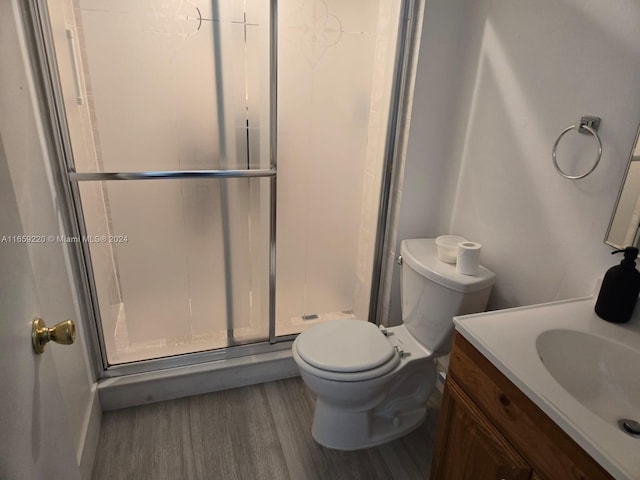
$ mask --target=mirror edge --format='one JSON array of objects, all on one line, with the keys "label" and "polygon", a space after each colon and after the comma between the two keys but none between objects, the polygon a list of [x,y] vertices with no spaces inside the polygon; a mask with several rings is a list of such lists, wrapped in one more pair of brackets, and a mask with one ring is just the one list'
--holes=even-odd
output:
[{"label": "mirror edge", "polygon": [[640,125],[636,131],[635,138],[627,161],[624,173],[622,177],[621,183],[613,208],[603,242],[610,247],[618,249],[626,247],[613,244],[609,240],[613,223],[614,223],[615,217],[627,178],[634,156],[640,136]]}]

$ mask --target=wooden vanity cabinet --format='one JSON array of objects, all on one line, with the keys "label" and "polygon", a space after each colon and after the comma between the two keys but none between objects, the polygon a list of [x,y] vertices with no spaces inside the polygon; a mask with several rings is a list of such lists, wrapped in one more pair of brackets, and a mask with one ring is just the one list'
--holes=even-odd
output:
[{"label": "wooden vanity cabinet", "polygon": [[456,333],[438,424],[436,443],[430,479],[437,480],[596,480],[613,478],[460,334]]},{"label": "wooden vanity cabinet", "polygon": [[447,397],[443,404],[439,421],[447,426],[447,433],[444,438],[438,437],[440,449],[435,449],[439,465],[435,465],[431,478],[444,479],[492,479],[529,480],[532,472],[531,467],[509,443],[455,382],[450,382],[445,393]]}]

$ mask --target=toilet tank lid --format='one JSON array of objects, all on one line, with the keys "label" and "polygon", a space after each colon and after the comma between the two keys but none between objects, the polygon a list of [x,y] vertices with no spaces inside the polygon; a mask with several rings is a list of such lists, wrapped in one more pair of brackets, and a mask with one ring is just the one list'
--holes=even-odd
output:
[{"label": "toilet tank lid", "polygon": [[463,293],[469,293],[485,289],[493,285],[496,277],[494,273],[481,265],[478,275],[471,276],[457,273],[455,265],[442,262],[437,257],[437,248],[434,239],[409,239],[401,241],[401,255],[404,262],[421,275],[447,288]]}]

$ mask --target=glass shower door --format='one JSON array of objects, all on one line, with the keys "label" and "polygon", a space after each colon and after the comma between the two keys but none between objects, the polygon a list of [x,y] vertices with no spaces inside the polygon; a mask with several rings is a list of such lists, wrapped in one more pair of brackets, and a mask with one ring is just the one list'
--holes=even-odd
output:
[{"label": "glass shower door", "polygon": [[[105,363],[110,365],[230,346],[269,339],[270,258],[272,185],[276,178],[271,155],[270,49],[271,33],[269,2],[208,1],[204,0],[181,1],[67,0],[49,6],[74,162],[68,167],[85,236],[80,240],[85,253],[96,315],[100,320]],[[64,35],[56,33],[56,25],[64,24]]]},{"label": "glass shower door", "polygon": [[[180,179],[117,181],[80,181],[79,186],[86,225],[89,250],[108,362],[114,364],[213,349],[268,339],[269,259],[269,212],[260,206],[260,197],[268,196],[270,179],[266,178]],[[103,229],[103,218],[93,215],[102,212],[109,207],[109,224]]]},{"label": "glass shower door", "polygon": [[336,319],[369,319],[372,285],[375,281],[374,263],[382,186],[388,154],[387,145],[391,121],[392,87],[398,67],[397,57],[402,2],[398,0],[279,0],[278,7],[278,98],[277,298],[276,331],[278,335],[298,333],[318,323]]}]

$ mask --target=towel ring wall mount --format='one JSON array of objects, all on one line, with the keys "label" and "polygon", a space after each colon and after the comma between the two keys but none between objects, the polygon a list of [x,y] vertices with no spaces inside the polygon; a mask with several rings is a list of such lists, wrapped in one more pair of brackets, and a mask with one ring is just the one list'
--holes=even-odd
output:
[{"label": "towel ring wall mount", "polygon": [[[563,130],[554,144],[552,154],[553,164],[557,172],[564,177],[568,179],[575,180],[583,178],[587,176],[593,172],[599,163],[602,153],[602,144],[599,136],[597,132],[600,124],[601,119],[599,117],[589,116],[583,116],[578,123],[570,126]],[[568,175],[558,165],[556,152],[558,144],[564,135],[571,130],[577,130],[583,134],[589,134],[593,136],[597,144],[597,148],[598,150],[595,162],[591,168],[585,173],[578,175]]]}]

